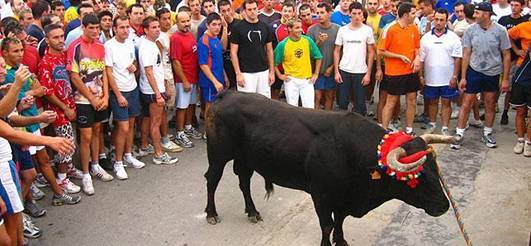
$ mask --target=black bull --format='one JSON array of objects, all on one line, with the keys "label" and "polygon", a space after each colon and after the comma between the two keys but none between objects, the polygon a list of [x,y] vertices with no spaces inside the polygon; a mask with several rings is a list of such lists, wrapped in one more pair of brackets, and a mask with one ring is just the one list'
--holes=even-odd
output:
[{"label": "black bull", "polygon": [[[440,185],[434,157],[430,153],[424,164],[423,174],[418,178],[420,184],[415,188],[411,188],[404,183],[384,174],[372,176],[374,171],[378,171],[376,149],[386,131],[358,114],[329,112],[298,108],[254,94],[231,92],[223,92],[208,112],[206,126],[209,167],[206,173],[208,198],[206,210],[208,223],[215,224],[219,222],[214,200],[217,186],[222,176],[223,170],[228,161],[234,160],[234,171],[239,179],[239,186],[245,199],[245,211],[253,223],[262,219],[251,198],[250,181],[253,171],[257,172],[265,178],[268,195],[273,189],[273,184],[304,191],[311,195],[319,220],[322,233],[321,245],[330,245],[330,234],[333,230],[333,240],[338,245],[346,245],[343,234],[342,225],[346,216],[350,215],[359,218],[389,200],[398,199],[418,208],[424,209],[429,215],[440,216],[448,210],[449,203]],[[428,142],[437,142],[418,137],[401,146],[408,155],[426,149]]]}]

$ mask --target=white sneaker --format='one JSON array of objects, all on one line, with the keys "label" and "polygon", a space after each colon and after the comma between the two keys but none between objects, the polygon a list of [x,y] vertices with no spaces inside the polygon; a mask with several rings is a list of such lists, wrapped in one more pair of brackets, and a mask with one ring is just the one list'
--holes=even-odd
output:
[{"label": "white sneaker", "polygon": [[451,119],[457,119],[459,115],[460,108],[457,107],[453,109],[451,115]]},{"label": "white sneaker", "polygon": [[524,148],[523,155],[526,157],[531,157],[531,142],[526,142],[524,146]]},{"label": "white sneaker", "polygon": [[117,178],[121,180],[124,180],[128,178],[128,176],[123,165],[124,164],[117,164],[115,163],[113,168]]},{"label": "white sneaker", "polygon": [[63,179],[65,180],[57,180],[57,182],[61,189],[65,192],[70,194],[74,194],[80,192],[81,188],[73,183],[67,178]]},{"label": "white sneaker", "polygon": [[146,148],[143,148],[139,147],[138,150],[137,155],[138,157],[142,157],[152,154],[154,154],[154,145],[153,147],[150,143]]},{"label": "white sneaker", "polygon": [[444,136],[451,136],[450,132],[448,128],[443,128],[442,127],[441,132]]},{"label": "white sneaker", "polygon": [[131,157],[123,159],[124,165],[124,167],[128,167],[130,166],[137,169],[143,168],[145,165],[146,164],[136,159],[135,157],[131,156]]},{"label": "white sneaker", "polygon": [[167,164],[174,164],[178,162],[178,158],[176,157],[172,157],[166,153],[164,153],[160,156],[153,156],[153,163],[158,165]]},{"label": "white sneaker", "polygon": [[171,152],[179,152],[183,151],[183,148],[180,146],[176,144],[172,141],[169,141],[165,144],[161,142],[161,146],[164,151]]},{"label": "white sneaker", "polygon": [[102,181],[106,182],[111,181],[114,179],[112,175],[108,174],[99,164],[97,165],[92,167],[90,173],[98,178]]},{"label": "white sneaker", "polygon": [[515,154],[522,154],[524,150],[525,141],[517,141],[516,145],[514,146],[513,150]]},{"label": "white sneaker", "polygon": [[88,195],[93,195],[95,193],[92,181],[93,180],[89,177],[84,177],[82,180],[83,188],[83,192]]}]

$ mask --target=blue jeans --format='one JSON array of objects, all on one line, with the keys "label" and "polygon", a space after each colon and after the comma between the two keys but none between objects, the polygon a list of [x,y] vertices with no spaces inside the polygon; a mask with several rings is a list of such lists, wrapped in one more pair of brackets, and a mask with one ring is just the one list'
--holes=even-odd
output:
[{"label": "blue jeans", "polygon": [[340,74],[343,81],[343,83],[338,84],[337,95],[339,108],[343,110],[348,110],[349,99],[351,92],[354,97],[353,99],[354,105],[354,111],[364,116],[366,115],[367,111],[365,103],[365,89],[362,84],[362,80],[365,74],[358,74],[350,73],[340,70]]}]

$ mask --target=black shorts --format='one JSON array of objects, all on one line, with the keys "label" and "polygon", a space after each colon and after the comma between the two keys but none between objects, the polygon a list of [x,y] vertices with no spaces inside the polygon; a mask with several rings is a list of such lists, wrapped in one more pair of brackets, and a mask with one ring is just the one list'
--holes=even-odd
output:
[{"label": "black shorts", "polygon": [[525,86],[518,83],[513,83],[512,88],[510,95],[510,104],[514,106],[527,106],[530,110],[531,108],[531,86]]},{"label": "black shorts", "polygon": [[[150,117],[150,111],[149,107],[151,103],[156,103],[156,95],[154,94],[147,94],[141,93],[141,115],[144,117]],[[168,100],[168,98],[169,98],[165,92],[160,94],[162,96],[164,100]]]},{"label": "black shorts", "polygon": [[381,82],[379,84],[379,90],[382,91],[387,91],[388,77],[389,76],[384,75]]},{"label": "black shorts", "polygon": [[93,108],[91,104],[76,104],[76,110],[77,126],[80,128],[91,128],[94,123],[98,123],[107,120],[109,117],[109,111],[110,110],[106,109],[102,111],[97,111]]},{"label": "black shorts", "polygon": [[401,95],[405,95],[412,92],[416,92],[420,90],[420,82],[419,78],[418,73],[412,73],[412,74],[396,76],[386,76],[387,84],[385,85],[386,89],[385,89],[388,93],[388,94],[397,96]]}]

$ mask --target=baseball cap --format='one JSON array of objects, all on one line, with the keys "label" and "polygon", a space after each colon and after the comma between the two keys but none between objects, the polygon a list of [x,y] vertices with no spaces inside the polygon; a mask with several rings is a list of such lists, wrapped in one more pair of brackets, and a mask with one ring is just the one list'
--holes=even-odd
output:
[{"label": "baseball cap", "polygon": [[496,13],[494,13],[493,9],[491,4],[487,2],[480,2],[475,5],[475,10],[485,11],[486,12],[490,12],[491,14],[496,16]]}]

